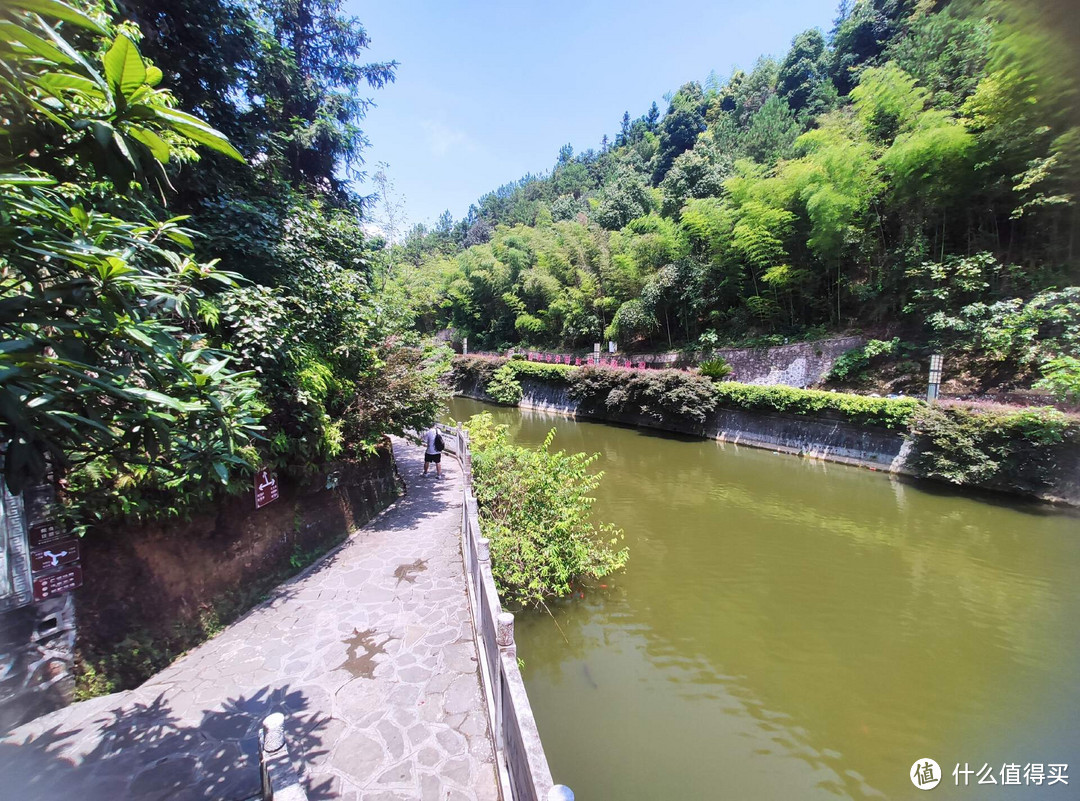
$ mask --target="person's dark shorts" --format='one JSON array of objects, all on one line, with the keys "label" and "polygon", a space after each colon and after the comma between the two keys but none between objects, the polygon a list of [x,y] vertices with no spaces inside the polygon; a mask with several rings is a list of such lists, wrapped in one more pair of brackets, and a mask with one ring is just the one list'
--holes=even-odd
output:
[{"label": "person's dark shorts", "polygon": [[425,454],[425,463],[432,463],[439,464],[441,461],[441,452],[436,454]]}]

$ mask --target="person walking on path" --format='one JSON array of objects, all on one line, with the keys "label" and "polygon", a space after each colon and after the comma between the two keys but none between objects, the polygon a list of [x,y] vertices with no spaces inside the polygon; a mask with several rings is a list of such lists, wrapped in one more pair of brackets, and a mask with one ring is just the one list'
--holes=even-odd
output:
[{"label": "person walking on path", "polygon": [[423,474],[426,475],[430,464],[434,464],[437,476],[441,479],[441,449],[436,447],[436,439],[441,438],[433,424],[423,435],[422,440],[426,447]]}]

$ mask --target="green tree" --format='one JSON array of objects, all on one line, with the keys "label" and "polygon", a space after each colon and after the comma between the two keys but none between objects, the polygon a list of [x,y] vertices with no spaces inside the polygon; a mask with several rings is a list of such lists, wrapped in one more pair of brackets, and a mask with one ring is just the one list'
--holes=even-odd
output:
[{"label": "green tree", "polygon": [[0,89],[1,115],[15,122],[4,141],[4,161],[12,171],[0,179],[0,242],[0,323],[4,344],[0,352],[0,399],[7,485],[15,492],[44,476],[49,463],[62,470],[104,458],[117,465],[172,465],[177,482],[226,481],[231,470],[252,466],[248,454],[261,412],[251,375],[235,371],[233,357],[210,343],[203,320],[207,286],[233,284],[233,276],[192,259],[190,235],[175,220],[155,221],[144,213],[134,221],[92,207],[113,175],[124,188],[134,180],[163,179],[163,164],[169,160],[192,161],[199,144],[239,158],[222,135],[200,120],[175,108],[172,96],[158,87],[162,71],[144,61],[133,41],[122,32],[96,41],[99,58],[87,58],[69,43],[70,32],[80,29],[100,38],[109,34],[103,24],[70,7],[12,0],[3,11],[5,27],[0,42],[8,77]]},{"label": "green tree", "polygon": [[653,167],[653,184],[659,184],[670,169],[676,157],[692,147],[695,143],[699,134],[705,130],[704,110],[706,103],[701,87],[698,83],[692,82],[683,85],[672,98],[667,112],[659,125],[659,148],[656,154]]},{"label": "green tree", "polygon": [[831,80],[828,74],[828,60],[824,35],[817,29],[812,29],[797,35],[793,40],[791,48],[780,66],[777,78],[777,92],[794,112],[799,112],[806,109],[812,114],[820,113],[829,109],[818,107],[812,107],[812,101],[819,100],[829,92],[822,85],[827,82],[831,84]]}]

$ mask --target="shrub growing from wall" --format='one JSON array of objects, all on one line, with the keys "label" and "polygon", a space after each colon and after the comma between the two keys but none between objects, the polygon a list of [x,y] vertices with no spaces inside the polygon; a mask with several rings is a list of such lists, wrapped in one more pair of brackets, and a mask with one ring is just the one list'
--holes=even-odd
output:
[{"label": "shrub growing from wall", "polygon": [[485,390],[490,397],[499,403],[513,406],[519,404],[523,396],[522,388],[520,382],[516,379],[513,367],[514,362],[507,362],[493,373],[491,380],[487,384]]},{"label": "shrub growing from wall", "polygon": [[579,369],[572,375],[569,396],[578,401],[582,411],[596,413],[642,415],[664,423],[683,421],[701,424],[716,407],[716,394],[711,380],[702,376],[675,370],[631,371],[590,367]]},{"label": "shrub growing from wall", "polygon": [[801,389],[783,386],[763,386],[725,382],[715,385],[720,406],[728,408],[820,417],[828,412],[849,422],[895,430],[906,430],[915,412],[923,406],[922,402],[911,398],[876,398],[852,394]]},{"label": "shrub growing from wall", "polygon": [[1038,493],[1053,483],[1060,461],[1057,454],[1067,443],[1080,441],[1080,427],[1066,415],[1050,408],[1030,409],[1014,412],[979,412],[968,409],[934,407],[920,408],[912,423],[910,436],[916,449],[912,464],[920,475],[963,486],[976,486],[1016,493]]},{"label": "shrub growing from wall", "polygon": [[473,483],[484,533],[490,542],[493,574],[502,602],[517,606],[540,605],[550,598],[569,595],[572,583],[587,577],[599,579],[626,565],[628,550],[616,548],[623,533],[612,525],[592,522],[593,494],[603,474],[589,470],[597,456],[550,451],[554,430],[539,449],[516,446],[506,443],[506,426],[495,426],[490,413],[473,416],[467,424],[470,435],[473,459]]}]

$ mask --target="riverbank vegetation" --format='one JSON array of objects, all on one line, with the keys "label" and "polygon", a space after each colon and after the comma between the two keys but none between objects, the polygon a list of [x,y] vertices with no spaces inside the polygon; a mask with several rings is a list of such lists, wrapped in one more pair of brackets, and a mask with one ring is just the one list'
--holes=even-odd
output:
[{"label": "riverbank vegetation", "polygon": [[436,379],[447,368],[447,352],[428,350],[375,289],[372,262],[379,250],[360,229],[360,202],[341,177],[358,168],[364,139],[358,124],[368,106],[357,93],[393,81],[395,65],[362,63],[367,33],[332,0],[303,0],[299,3],[141,2],[123,4],[129,18],[116,17],[112,4],[14,0],[3,7],[1,116],[8,122],[0,149],[0,241],[0,396],[7,485],[15,492],[52,472],[60,478],[68,521],[77,532],[119,517],[135,520],[183,516],[226,495],[250,490],[252,472],[261,467],[300,473],[321,462],[370,454],[385,435],[430,423],[445,398]]},{"label": "riverbank vegetation", "polygon": [[[445,215],[434,228],[417,227],[399,249],[397,283],[424,331],[450,327],[476,347],[502,351],[511,346],[585,348],[611,338],[625,350],[681,347],[701,350],[749,341],[772,344],[844,330],[862,330],[885,342],[898,337],[922,350],[945,350],[949,375],[964,378],[963,389],[978,391],[998,386],[1030,386],[1051,371],[1050,389],[1073,371],[1059,360],[1075,352],[1075,338],[1062,329],[1078,325],[1076,240],[1080,129],[1075,100],[1080,63],[1055,24],[1058,7],[1049,2],[858,0],[843,4],[830,32],[803,31],[780,58],[762,57],[749,69],[684,85],[637,119],[626,113],[615,135],[578,154],[567,144],[548,173],[524,177],[482,197],[462,221]],[[880,364],[905,361],[898,352],[879,354]]]},{"label": "riverbank vegetation", "polygon": [[516,446],[506,442],[506,426],[495,425],[489,413],[473,416],[467,423],[473,459],[473,484],[485,536],[490,540],[493,575],[502,601],[513,606],[541,606],[551,599],[570,595],[573,584],[586,579],[599,579],[621,569],[627,562],[628,550],[617,548],[623,533],[610,524],[592,521],[593,494],[604,474],[589,469],[598,456],[552,450],[553,430],[539,449]]},{"label": "riverbank vegetation", "polygon": [[[832,391],[743,384],[725,380],[712,380],[702,374],[681,370],[638,370],[557,366],[557,376],[530,376],[531,388],[562,390],[582,413],[606,419],[654,425],[701,434],[708,420],[721,410],[788,415],[809,420],[828,420],[898,432],[911,440],[913,447],[907,466],[918,475],[962,486],[986,488],[1026,495],[1040,495],[1069,461],[1065,453],[1080,446],[1080,418],[1049,408],[990,407],[951,402],[932,406],[914,398],[882,398]],[[513,399],[503,399],[490,392],[498,375],[526,362],[496,358],[458,357],[454,361],[454,384],[459,393],[484,395],[506,405],[518,405],[527,388],[518,382]],[[540,364],[540,373],[556,373],[556,365]]]}]

